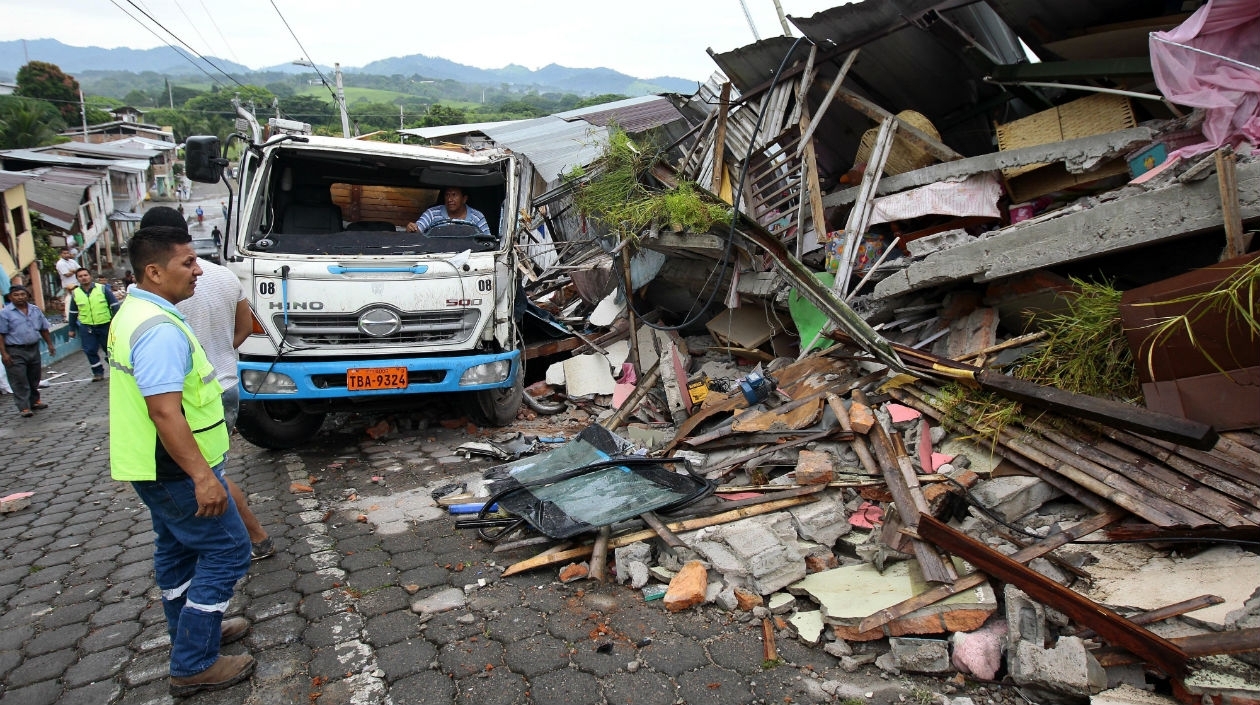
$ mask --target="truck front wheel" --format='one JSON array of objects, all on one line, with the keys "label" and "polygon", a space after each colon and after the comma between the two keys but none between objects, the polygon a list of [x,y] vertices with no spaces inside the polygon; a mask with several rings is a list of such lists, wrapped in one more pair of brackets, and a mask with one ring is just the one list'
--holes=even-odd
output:
[{"label": "truck front wheel", "polygon": [[509,387],[467,392],[462,395],[465,411],[475,424],[500,427],[510,425],[516,418],[521,406],[524,393],[523,374],[518,372],[514,384]]},{"label": "truck front wheel", "polygon": [[245,440],[262,448],[282,450],[296,447],[310,441],[322,425],[326,414],[303,412],[295,402],[242,402],[236,428]]}]

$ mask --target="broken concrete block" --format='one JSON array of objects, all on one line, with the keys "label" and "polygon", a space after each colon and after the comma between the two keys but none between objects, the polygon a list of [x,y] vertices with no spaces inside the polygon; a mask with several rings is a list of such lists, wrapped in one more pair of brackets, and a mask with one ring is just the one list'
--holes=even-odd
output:
[{"label": "broken concrete block", "polygon": [[939,674],[949,673],[953,671],[950,660],[948,642],[942,639],[929,639],[894,637],[889,639],[890,652],[894,657],[897,665],[900,670],[916,673]]},{"label": "broken concrete block", "polygon": [[662,582],[668,583],[673,579],[676,574],[676,572],[660,566],[653,566],[649,568],[651,576]]},{"label": "broken concrete block", "polygon": [[708,562],[713,570],[730,581],[735,582],[749,573],[743,561],[725,544],[717,541],[697,541],[688,544]]},{"label": "broken concrete block", "polygon": [[875,665],[883,672],[893,675],[899,675],[900,671],[897,660],[894,654],[890,652],[886,652],[879,655],[875,660]]},{"label": "broken concrete block", "polygon": [[801,450],[798,456],[794,474],[797,483],[802,485],[825,484],[834,480],[835,476],[834,458],[830,453],[806,450]]},{"label": "broken concrete block", "polygon": [[1173,697],[1150,692],[1143,689],[1126,684],[1100,692],[1090,697],[1090,705],[1178,705],[1178,701]]},{"label": "broken concrete block", "polygon": [[796,547],[797,535],[791,516],[783,513],[777,513],[740,520],[720,527],[713,535],[713,539],[719,539],[730,548],[730,552],[743,563],[749,586],[762,595],[770,594],[804,577],[806,573],[803,557]]},{"label": "broken concrete block", "polygon": [[700,561],[690,561],[684,565],[681,571],[676,574],[669,584],[664,600],[666,609],[672,612],[680,611],[702,603],[704,601],[708,585],[707,570],[704,563]]},{"label": "broken concrete block", "polygon": [[1020,642],[1027,642],[1040,648],[1045,646],[1048,636],[1044,607],[1030,598],[1018,588],[1010,584],[1006,584],[1004,594],[1006,609],[1006,617],[1008,625],[1009,642],[1012,646]]},{"label": "broken concrete block", "polygon": [[1041,648],[1027,641],[1012,641],[1008,661],[1008,670],[1016,684],[1045,689],[1052,692],[1081,697],[1088,697],[1103,690],[1106,686],[1106,673],[1096,659],[1085,648],[1084,641],[1077,637],[1060,637],[1052,650]]},{"label": "broken concrete block", "polygon": [[1048,501],[1062,495],[1058,489],[1038,478],[1018,476],[1006,476],[987,480],[976,485],[972,490],[973,497],[987,508],[995,511],[1007,521],[1012,522],[1036,510]]},{"label": "broken concrete block", "polygon": [[462,589],[452,587],[411,603],[412,611],[422,615],[434,614],[460,608],[466,604],[467,598]]},{"label": "broken concrete block", "polygon": [[850,403],[848,410],[850,424],[854,432],[865,435],[871,430],[876,422],[874,415],[870,408],[855,401]]},{"label": "broken concrete block", "polygon": [[720,607],[729,611],[735,611],[739,605],[732,586],[727,585],[718,594],[715,601]]},{"label": "broken concrete block", "polygon": [[796,606],[796,597],[786,593],[778,592],[771,595],[768,604],[771,614],[780,615],[791,611]]},{"label": "broken concrete block", "polygon": [[976,631],[970,632],[956,632],[951,636],[952,648],[951,662],[958,671],[986,680],[994,679],[1002,663],[1002,656],[1006,649],[1008,626],[1005,620],[997,619],[989,622]]},{"label": "broken concrete block", "polygon": [[650,545],[644,542],[635,542],[625,546],[621,546],[614,549],[614,562],[618,569],[618,582],[625,582],[630,579],[630,564],[639,563],[646,567],[652,565],[652,551]]},{"label": "broken concrete block", "polygon": [[861,667],[875,662],[879,655],[872,653],[867,653],[841,657],[840,661],[841,669],[848,673],[853,673],[860,669]]},{"label": "broken concrete block", "polygon": [[824,651],[829,654],[837,658],[841,658],[847,656],[851,656],[853,653],[852,648],[842,639],[830,642],[824,645]]},{"label": "broken concrete block", "polygon": [[704,603],[709,604],[714,603],[723,589],[724,585],[721,581],[714,581],[708,583],[705,593]]},{"label": "broken concrete block", "polygon": [[849,532],[852,528],[848,521],[848,515],[840,493],[826,494],[818,501],[793,507],[788,510],[797,532],[801,537],[817,543],[829,548],[834,546],[839,537]]},{"label": "broken concrete block", "polygon": [[815,645],[820,641],[824,627],[820,612],[815,610],[799,612],[787,619],[796,631],[798,638],[810,645]]},{"label": "broken concrete block", "polygon": [[567,394],[572,397],[580,397],[590,395],[612,395],[616,384],[613,378],[606,357],[598,354],[588,354],[573,357],[563,361],[564,379]]},{"label": "broken concrete block", "polygon": [[645,564],[637,562],[631,562],[628,566],[629,582],[631,587],[635,589],[639,589],[646,585],[651,575],[649,569]]},{"label": "broken concrete block", "polygon": [[[930,587],[923,578],[916,560],[907,560],[888,565],[882,574],[870,563],[839,568],[810,575],[787,588],[795,595],[807,595],[821,606],[824,620],[831,625],[836,636],[847,641],[869,641],[885,637],[975,630],[980,627],[997,608],[997,602],[991,587],[986,583],[973,590],[966,591],[892,621],[882,629],[858,631],[858,624],[866,617],[923,592]],[[968,572],[960,561],[955,561],[956,569],[962,574]]]}]

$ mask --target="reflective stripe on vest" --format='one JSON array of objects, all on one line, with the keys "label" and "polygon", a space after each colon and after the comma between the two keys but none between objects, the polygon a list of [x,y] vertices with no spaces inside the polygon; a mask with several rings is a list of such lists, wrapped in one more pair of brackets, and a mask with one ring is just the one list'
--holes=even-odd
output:
[{"label": "reflective stripe on vest", "polygon": [[182,320],[155,304],[136,296],[126,298],[113,320],[108,339],[109,361],[116,374],[110,374],[110,454],[111,476],[117,481],[157,480],[159,450],[157,432],[135,378],[132,357],[133,346],[145,332],[158,325],[174,324],[184,333],[191,347],[192,366],[183,381],[182,410],[203,457],[211,467],[220,463],[228,451],[229,439],[221,398],[222,391],[210,362],[192,332]]},{"label": "reflective stripe on vest", "polygon": [[82,287],[76,287],[72,293],[78,312],[79,321],[86,325],[97,325],[109,323],[111,319],[110,309],[103,286],[95,284],[90,294],[84,292]]}]

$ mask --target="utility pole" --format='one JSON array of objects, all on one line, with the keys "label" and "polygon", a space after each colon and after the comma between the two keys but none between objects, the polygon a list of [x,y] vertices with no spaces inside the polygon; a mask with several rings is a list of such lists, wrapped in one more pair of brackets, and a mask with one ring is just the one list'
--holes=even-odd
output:
[{"label": "utility pole", "polygon": [[335,74],[336,94],[340,109],[340,114],[343,131],[343,136],[347,138],[351,137],[349,122],[344,94],[342,74],[339,63],[334,63]]},{"label": "utility pole", "polygon": [[740,4],[743,10],[752,33],[756,41],[760,41],[761,39],[760,35],[754,23],[746,2],[746,0],[740,0]]},{"label": "utility pole", "polygon": [[85,144],[88,140],[87,133],[88,135],[85,103],[81,87],[79,90],[80,105],[81,111],[83,137]]},{"label": "utility pole", "polygon": [[781,4],[780,0],[772,0],[776,10],[783,30],[784,36],[791,37],[792,35],[791,31]]},{"label": "utility pole", "polygon": [[404,121],[404,109],[402,105],[400,105],[400,130],[405,128]]},{"label": "utility pole", "polygon": [[168,96],[169,106],[173,111],[173,92],[171,84],[168,77],[166,80],[166,86],[168,90]]}]

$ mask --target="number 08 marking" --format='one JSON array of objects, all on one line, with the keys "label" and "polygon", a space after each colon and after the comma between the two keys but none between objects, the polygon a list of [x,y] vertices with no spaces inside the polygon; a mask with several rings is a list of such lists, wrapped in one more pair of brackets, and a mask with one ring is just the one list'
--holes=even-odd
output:
[{"label": "number 08 marking", "polygon": [[493,283],[491,279],[481,279],[477,281],[478,292],[488,292],[492,291],[493,287]]}]

